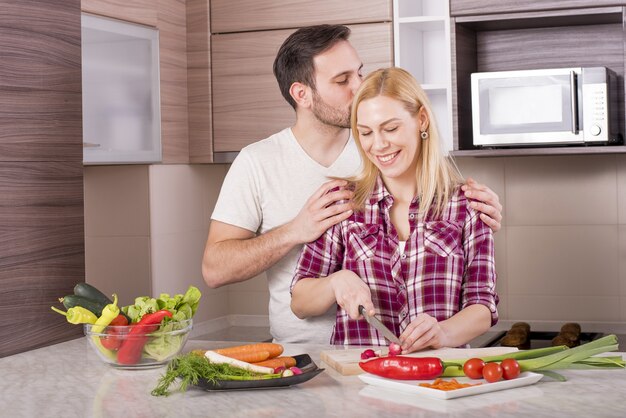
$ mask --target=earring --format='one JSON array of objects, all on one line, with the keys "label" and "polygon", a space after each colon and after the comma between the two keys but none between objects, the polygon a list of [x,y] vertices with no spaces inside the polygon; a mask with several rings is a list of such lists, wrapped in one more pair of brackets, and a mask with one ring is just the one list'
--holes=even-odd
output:
[{"label": "earring", "polygon": [[420,135],[422,139],[423,140],[427,140],[429,136],[429,135],[427,131],[422,131],[420,134]]}]

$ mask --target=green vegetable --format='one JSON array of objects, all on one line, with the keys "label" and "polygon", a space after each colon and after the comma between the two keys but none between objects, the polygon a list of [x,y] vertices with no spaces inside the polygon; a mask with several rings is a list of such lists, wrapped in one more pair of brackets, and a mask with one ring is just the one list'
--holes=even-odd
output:
[{"label": "green vegetable", "polygon": [[109,302],[103,303],[83,296],[73,295],[68,295],[58,300],[64,305],[65,309],[69,309],[78,306],[82,307],[92,312],[97,317],[101,317],[102,311]]},{"label": "green vegetable", "polygon": [[[172,331],[180,330],[183,329],[185,324],[177,321],[173,322],[171,318],[166,317],[158,331],[152,333],[150,341],[144,345],[143,352],[146,356],[154,359],[158,361],[163,361],[171,355],[179,350],[185,341],[185,335],[179,335],[171,334]],[[164,334],[170,332],[169,336]]]},{"label": "green vegetable", "polygon": [[[486,363],[500,361],[506,358],[512,358],[517,360],[522,371],[534,371],[541,372],[549,370],[572,369],[625,368],[626,362],[620,357],[592,357],[598,354],[618,350],[618,343],[616,335],[609,335],[574,348],[568,348],[564,346],[519,351],[497,356],[491,356],[482,358]],[[448,377],[457,376],[463,376],[463,364],[465,360],[448,360],[443,375]]]},{"label": "green vegetable", "polygon": [[178,294],[172,297],[166,293],[160,294],[158,298],[151,298],[148,296],[137,297],[133,305],[123,307],[122,310],[130,319],[134,323],[138,322],[146,313],[153,313],[159,310],[166,309],[173,313],[173,321],[180,321],[192,318],[196,311],[201,297],[201,292],[195,286],[190,286],[185,294]]},{"label": "green vegetable", "polygon": [[[107,326],[120,314],[120,310],[117,304],[118,299],[116,294],[114,294],[114,299],[113,303],[106,305],[104,309],[102,310],[102,314],[92,326],[91,331],[95,334],[102,333]],[[91,338],[102,354],[110,358],[115,358],[115,353],[112,351],[104,347],[101,342],[99,336],[95,335]]]},{"label": "green vegetable", "polygon": [[93,286],[83,282],[75,284],[74,291],[75,295],[83,297],[97,301],[104,304],[104,305],[109,304],[112,302],[109,297]]},{"label": "green vegetable", "polygon": [[218,380],[253,380],[279,378],[281,374],[272,374],[264,375],[255,373],[224,364],[218,364],[210,363],[206,357],[197,354],[187,353],[188,354],[178,356],[171,361],[165,373],[161,377],[155,389],[151,392],[153,396],[166,396],[170,394],[169,387],[178,379],[180,379],[179,391],[186,391],[189,384],[196,385],[201,377],[202,378],[214,383]]}]

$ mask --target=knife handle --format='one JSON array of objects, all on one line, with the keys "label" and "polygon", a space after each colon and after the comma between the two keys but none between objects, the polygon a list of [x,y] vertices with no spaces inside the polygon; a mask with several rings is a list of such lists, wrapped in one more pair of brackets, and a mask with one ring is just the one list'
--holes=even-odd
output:
[{"label": "knife handle", "polygon": [[361,315],[366,316],[366,314],[365,309],[363,305],[359,305],[358,310]]}]

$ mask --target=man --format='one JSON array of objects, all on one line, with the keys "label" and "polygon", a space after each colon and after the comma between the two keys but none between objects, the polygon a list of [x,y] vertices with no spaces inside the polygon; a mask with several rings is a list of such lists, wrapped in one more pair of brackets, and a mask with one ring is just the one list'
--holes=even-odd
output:
[{"label": "man", "polygon": [[[295,125],[243,149],[233,163],[225,179],[213,215],[203,259],[202,272],[207,285],[213,288],[250,279],[266,270],[270,294],[269,312],[271,333],[275,340],[282,343],[307,342],[329,344],[335,315],[334,309],[319,317],[300,320],[291,311],[289,290],[295,266],[303,244],[315,240],[331,226],[347,218],[351,213],[350,203],[346,203],[352,196],[342,180],[327,181],[329,178],[348,177],[356,172],[360,164],[360,157],[350,133],[350,107],[353,95],[361,83],[363,63],[348,40],[350,29],[340,25],[320,25],[299,29],[287,38],[279,50],[274,65],[274,72],[283,96],[297,112]],[[472,181],[465,187],[471,198],[482,202],[474,202],[477,210],[483,212],[483,220],[495,230],[500,229],[501,209],[497,196],[489,189]]]}]

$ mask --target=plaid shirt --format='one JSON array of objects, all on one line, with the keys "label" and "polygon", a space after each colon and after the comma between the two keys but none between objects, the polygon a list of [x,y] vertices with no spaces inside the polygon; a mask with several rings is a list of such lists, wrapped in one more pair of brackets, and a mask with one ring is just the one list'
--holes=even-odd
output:
[{"label": "plaid shirt", "polygon": [[[483,304],[490,310],[493,324],[498,320],[496,306],[499,300],[495,290],[496,280],[493,234],[491,229],[480,220],[479,213],[471,208],[460,187],[456,189],[440,217],[434,220],[428,213],[424,220],[418,217],[418,198],[413,200],[409,208],[410,234],[403,254],[399,247],[398,235],[390,220],[390,210],[394,200],[379,178],[372,194],[362,212],[356,212],[348,219],[332,227],[315,241],[305,246],[298,261],[292,287],[302,278],[320,278],[343,269],[352,270],[369,285],[377,317],[398,336],[419,313],[427,313],[442,322],[471,304]],[[342,308],[338,306],[331,343],[353,345],[387,345],[385,339],[364,320],[352,320]]]}]

